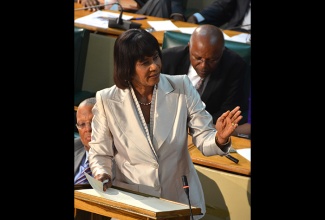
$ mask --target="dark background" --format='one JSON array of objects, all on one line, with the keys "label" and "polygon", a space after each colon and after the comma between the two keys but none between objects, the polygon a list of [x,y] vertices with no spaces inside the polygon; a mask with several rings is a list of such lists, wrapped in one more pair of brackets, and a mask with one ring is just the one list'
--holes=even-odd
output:
[{"label": "dark background", "polygon": [[[73,219],[74,199],[73,170],[73,133],[74,129],[73,100],[73,45],[74,18],[72,1],[63,0],[55,2],[44,1],[36,4],[17,5],[15,9],[3,5],[2,12],[9,11],[15,18],[2,19],[2,99],[2,125],[7,124],[3,127],[2,164],[2,203],[4,212],[17,218],[48,219]],[[311,157],[317,145],[321,150],[321,144],[314,143],[320,132],[322,112],[320,99],[312,104],[311,97],[315,98],[320,91],[311,96],[307,92],[312,84],[321,90],[322,85],[316,85],[318,80],[309,81],[312,75],[321,75],[322,68],[316,71],[306,64],[306,60],[316,56],[305,49],[315,49],[315,41],[310,41],[310,27],[302,26],[302,22],[305,5],[299,10],[297,16],[290,14],[293,10],[293,5],[287,7],[277,2],[267,3],[253,0],[252,6],[252,143],[251,203],[253,220],[290,218],[295,215],[301,216],[305,210],[310,218],[318,210],[314,205],[314,197],[320,195],[317,175],[310,175],[315,169],[307,168],[307,163],[316,167],[323,159]],[[304,110],[306,107],[313,110],[313,115]],[[317,126],[303,123],[317,121]],[[310,68],[301,75],[304,66]],[[310,130],[314,135],[306,134]],[[311,194],[313,198],[305,199]]]}]

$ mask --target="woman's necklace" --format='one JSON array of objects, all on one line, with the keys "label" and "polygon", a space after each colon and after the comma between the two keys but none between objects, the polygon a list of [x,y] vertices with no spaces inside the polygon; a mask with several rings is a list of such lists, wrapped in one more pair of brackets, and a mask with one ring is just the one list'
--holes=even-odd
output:
[{"label": "woman's necklace", "polygon": [[[155,156],[157,161],[158,161],[158,157],[154,148],[151,140],[152,140],[153,121],[153,117],[154,113],[152,112],[150,117],[150,125],[151,135],[148,128],[148,127],[146,123],[141,109],[139,105],[140,104],[141,104],[137,99],[134,91],[132,86],[130,82],[128,82],[132,97],[136,106],[136,108],[141,120],[141,122],[145,131],[148,142],[152,151]],[[152,100],[150,103],[155,100],[157,85],[155,85],[154,88]],[[151,107],[151,111],[153,111],[154,107],[154,103]],[[144,102],[143,104],[145,104]],[[147,105],[149,105],[148,103]]]},{"label": "woman's necklace", "polygon": [[144,105],[146,106],[151,104],[153,102],[151,101],[148,103],[143,103],[138,100],[139,104]]},{"label": "woman's necklace", "polygon": [[142,105],[147,106],[151,104],[152,103],[152,99],[150,102],[146,103],[140,102],[137,98],[138,103]]}]

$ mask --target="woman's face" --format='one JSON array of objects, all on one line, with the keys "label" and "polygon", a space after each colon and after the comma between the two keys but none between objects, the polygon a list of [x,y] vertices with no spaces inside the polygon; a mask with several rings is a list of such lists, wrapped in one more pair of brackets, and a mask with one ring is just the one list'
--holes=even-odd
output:
[{"label": "woman's face", "polygon": [[132,80],[133,85],[137,86],[152,86],[156,85],[159,81],[159,77],[161,72],[161,60],[158,54],[158,51],[154,56],[150,57],[145,57],[145,59],[143,60],[138,60],[135,65],[135,75]]}]

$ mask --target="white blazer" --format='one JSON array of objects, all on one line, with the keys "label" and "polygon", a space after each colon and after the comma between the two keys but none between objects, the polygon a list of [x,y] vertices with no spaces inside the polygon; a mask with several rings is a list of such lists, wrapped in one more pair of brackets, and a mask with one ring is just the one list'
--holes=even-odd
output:
[{"label": "white blazer", "polygon": [[[160,80],[158,84],[155,102],[151,108],[151,112],[154,116],[152,127],[152,144],[155,150],[151,149],[133,99],[129,89],[122,90],[114,86],[96,92],[96,103],[93,109],[92,132],[89,155],[90,166],[94,177],[101,173],[107,173],[113,177],[113,185],[135,191],[140,192],[178,202],[188,204],[188,198],[183,189],[182,176],[186,174],[189,186],[191,206],[200,207],[203,215],[206,211],[203,190],[198,176],[188,151],[188,130],[193,135],[193,142],[204,155],[208,156],[217,154],[224,155],[229,151],[230,144],[222,150],[215,144],[216,130],[212,122],[212,117],[205,109],[205,105],[201,100],[199,95],[186,75],[170,75],[160,74]],[[199,219],[204,215],[195,217]]]}]

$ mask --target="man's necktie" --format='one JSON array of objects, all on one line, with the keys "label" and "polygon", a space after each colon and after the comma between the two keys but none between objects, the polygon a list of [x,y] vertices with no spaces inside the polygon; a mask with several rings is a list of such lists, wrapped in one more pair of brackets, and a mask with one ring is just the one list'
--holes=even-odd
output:
[{"label": "man's necktie", "polygon": [[201,95],[203,88],[204,82],[204,78],[200,78],[200,79],[196,85],[195,87],[199,94]]},{"label": "man's necktie", "polygon": [[84,170],[79,177],[75,182],[75,186],[77,184],[88,184],[88,181],[86,177],[85,172],[89,174],[90,175],[91,175],[91,171],[90,169],[88,159],[84,166]]}]

